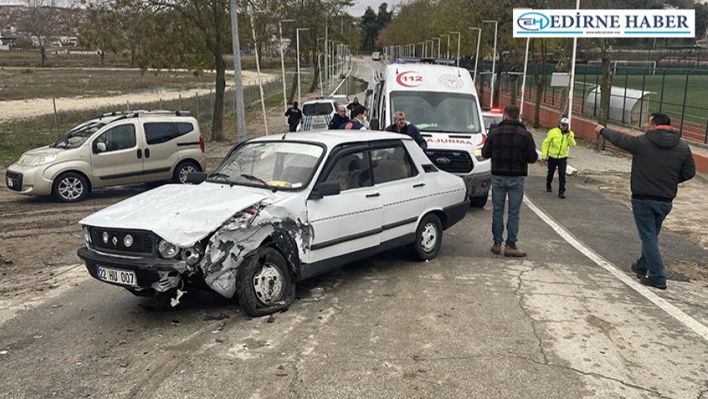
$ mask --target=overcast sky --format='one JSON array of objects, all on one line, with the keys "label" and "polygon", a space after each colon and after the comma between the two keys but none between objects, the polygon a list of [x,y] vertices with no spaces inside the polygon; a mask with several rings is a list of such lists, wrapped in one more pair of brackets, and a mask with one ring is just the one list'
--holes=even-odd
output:
[{"label": "overcast sky", "polygon": [[391,10],[392,6],[401,3],[401,0],[392,0],[388,1],[380,0],[355,0],[356,4],[349,8],[349,14],[356,17],[361,17],[364,13],[367,7],[370,6],[376,11],[381,3],[385,2],[389,5],[388,9]]}]

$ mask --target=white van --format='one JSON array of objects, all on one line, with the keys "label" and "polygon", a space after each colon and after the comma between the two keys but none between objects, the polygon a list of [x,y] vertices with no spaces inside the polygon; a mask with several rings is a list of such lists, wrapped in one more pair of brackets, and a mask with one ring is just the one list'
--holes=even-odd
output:
[{"label": "white van", "polygon": [[467,187],[467,194],[473,206],[481,207],[486,204],[491,182],[491,162],[482,158],[481,149],[487,136],[481,109],[471,75],[466,69],[455,67],[453,62],[448,65],[431,63],[432,61],[416,59],[405,59],[387,66],[382,73],[377,74],[376,84],[369,102],[371,110],[371,127],[375,130],[383,130],[393,122],[395,112],[400,111],[404,112],[407,120],[416,126],[428,143],[426,154],[430,160],[437,168],[457,175],[463,178]]},{"label": "white van", "polygon": [[381,59],[380,54],[380,52],[373,52],[372,55],[372,60],[375,61],[379,61]]}]

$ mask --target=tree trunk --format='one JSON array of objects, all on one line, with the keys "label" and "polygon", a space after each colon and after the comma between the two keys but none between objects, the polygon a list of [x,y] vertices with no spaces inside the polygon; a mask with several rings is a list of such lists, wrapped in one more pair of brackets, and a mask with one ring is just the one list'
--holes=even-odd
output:
[{"label": "tree trunk", "polygon": [[501,59],[500,57],[500,62],[497,63],[496,68],[497,66],[497,71],[495,71],[496,75],[496,77],[494,81],[494,87],[493,89],[495,94],[494,97],[494,102],[493,106],[498,106],[499,102],[499,98],[500,92],[501,82],[503,67],[503,62],[502,64]]},{"label": "tree trunk", "polygon": [[40,47],[41,57],[41,66],[44,67],[46,62],[46,50],[44,46],[42,46]]},{"label": "tree trunk", "polygon": [[100,53],[101,65],[103,66],[104,64],[105,52],[103,48],[100,49]]},{"label": "tree trunk", "polygon": [[136,46],[132,41],[130,45],[131,47],[131,59],[130,63],[131,67],[135,66],[135,62]]},{"label": "tree trunk", "polygon": [[312,59],[314,67],[313,80],[310,87],[310,92],[315,92],[317,89],[319,82],[319,76],[320,70],[316,54],[314,51],[312,54]]},{"label": "tree trunk", "polygon": [[[602,71],[601,97],[600,104],[600,108],[598,118],[598,123],[604,126],[607,126],[610,102],[611,98],[611,74],[610,55],[607,49],[607,43],[606,39],[599,39],[601,49]],[[605,138],[598,133],[596,140],[596,148],[599,152],[605,149]]]},{"label": "tree trunk", "polygon": [[510,97],[511,95],[510,104],[515,105],[516,105],[517,101],[517,96],[518,82],[517,75],[510,75],[511,90]]},{"label": "tree trunk", "polygon": [[[226,64],[219,46],[215,55],[216,73],[216,83],[212,127],[212,134],[211,141],[219,141],[223,140],[224,97],[226,83],[225,76]],[[238,117],[245,117],[245,115],[241,115]]]},{"label": "tree trunk", "polygon": [[[287,99],[288,103],[288,104],[292,104],[293,100],[294,102],[294,97],[297,91],[298,87],[297,75],[296,74],[293,78],[291,86],[290,92]],[[298,105],[301,106],[301,104]]]}]

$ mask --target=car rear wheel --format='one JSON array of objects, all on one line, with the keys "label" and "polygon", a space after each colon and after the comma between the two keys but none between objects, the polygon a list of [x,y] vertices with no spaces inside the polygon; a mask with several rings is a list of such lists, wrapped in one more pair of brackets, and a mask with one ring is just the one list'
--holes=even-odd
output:
[{"label": "car rear wheel", "polygon": [[178,183],[185,184],[187,181],[187,177],[190,172],[197,172],[201,170],[198,164],[192,161],[186,161],[179,164],[175,170],[173,176],[173,182]]},{"label": "car rear wheel", "polygon": [[470,197],[470,203],[471,207],[484,207],[488,201],[488,195],[486,195],[482,197]]},{"label": "car rear wheel", "polygon": [[291,278],[286,260],[276,249],[265,247],[257,250],[246,258],[242,264],[236,279],[237,296],[240,304],[248,315],[257,317],[277,312],[286,308],[291,305],[295,298],[295,285]]},{"label": "car rear wheel", "polygon": [[408,250],[415,259],[423,261],[429,260],[435,258],[441,249],[443,229],[439,218],[434,214],[428,214],[420,222],[416,231],[414,242],[408,245]]},{"label": "car rear wheel", "polygon": [[86,195],[88,191],[88,181],[81,175],[74,172],[67,172],[56,178],[53,184],[53,188],[52,193],[54,197],[63,202],[77,202],[82,200]]}]

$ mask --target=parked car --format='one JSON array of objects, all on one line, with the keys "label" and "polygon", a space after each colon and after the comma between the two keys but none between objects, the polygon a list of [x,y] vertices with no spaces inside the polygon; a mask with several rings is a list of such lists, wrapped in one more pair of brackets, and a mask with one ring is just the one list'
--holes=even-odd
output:
[{"label": "parked car", "polygon": [[163,186],[125,200],[95,213],[80,221],[85,241],[78,254],[91,276],[103,282],[121,286],[138,296],[162,294],[180,296],[182,291],[202,287],[212,290],[227,298],[236,297],[249,315],[257,316],[283,310],[295,299],[295,283],[395,247],[406,246],[416,259],[428,260],[436,257],[441,247],[444,231],[464,218],[469,207],[465,185],[461,178],[435,168],[412,138],[397,133],[377,132],[354,134],[350,132],[321,131],[261,137],[236,145],[212,174],[192,173],[189,180],[195,184]]},{"label": "parked car", "polygon": [[119,113],[109,113],[77,125],[52,144],[25,152],[16,163],[12,164],[6,171],[6,184],[9,189],[19,194],[42,196],[52,195],[62,202],[76,202],[82,200],[91,190],[113,186],[172,180],[179,183],[184,183],[189,172],[206,170],[205,144],[196,118],[178,112],[160,111],[131,111]]},{"label": "parked car", "polygon": [[336,111],[339,105],[338,101],[332,96],[327,96],[325,97],[317,97],[304,103],[302,110],[304,118],[301,131],[311,131],[323,129],[327,129],[330,121],[337,111]]},{"label": "parked car", "polygon": [[496,127],[503,119],[503,109],[495,107],[493,108],[486,108],[482,110],[482,116],[486,130],[489,132],[491,128]]},{"label": "parked car", "polygon": [[375,61],[379,61],[381,59],[380,52],[373,52],[372,55],[372,60]]}]

